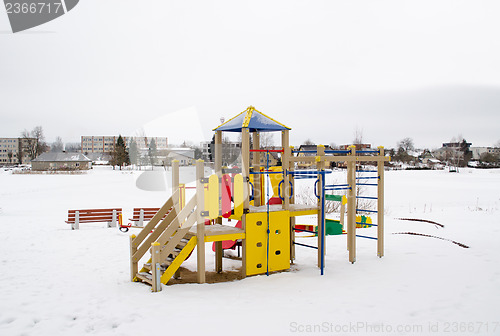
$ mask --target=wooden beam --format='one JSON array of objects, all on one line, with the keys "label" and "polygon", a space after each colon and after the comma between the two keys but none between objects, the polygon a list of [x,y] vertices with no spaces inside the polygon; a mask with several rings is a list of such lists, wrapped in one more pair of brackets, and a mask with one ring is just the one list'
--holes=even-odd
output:
[{"label": "wooden beam", "polygon": [[134,258],[133,257],[137,250],[138,249],[134,246],[133,241],[136,237],[133,233],[130,237],[130,263],[131,281],[133,282],[135,281],[137,273],[138,273],[138,262],[134,260]]},{"label": "wooden beam", "polygon": [[[261,175],[254,175],[253,181],[254,189],[254,206],[258,206],[262,205],[262,201],[261,188],[262,188],[261,181]],[[253,172],[260,172],[260,152],[252,152],[253,157],[252,162],[253,168]],[[252,137],[253,141],[252,145],[252,149],[256,150],[260,150],[260,134],[257,132],[252,132]]]},{"label": "wooden beam", "polygon": [[[249,209],[249,198],[250,194],[249,187],[249,151],[250,147],[249,140],[249,132],[248,128],[242,128],[242,134],[241,132],[242,140],[242,146],[241,150],[242,158],[242,166],[243,186],[244,198],[243,202],[244,206],[244,212],[242,218],[242,229],[246,232],[246,213]],[[246,238],[242,242],[242,269],[241,273],[243,277],[246,277]]]},{"label": "wooden beam", "polygon": [[204,178],[204,160],[196,160],[196,196],[197,202],[196,206],[197,226],[197,279],[198,283],[203,283],[206,281],[205,268],[205,241],[204,243],[205,229],[204,216],[202,216],[202,212],[205,208],[204,203],[204,185],[201,180]]}]

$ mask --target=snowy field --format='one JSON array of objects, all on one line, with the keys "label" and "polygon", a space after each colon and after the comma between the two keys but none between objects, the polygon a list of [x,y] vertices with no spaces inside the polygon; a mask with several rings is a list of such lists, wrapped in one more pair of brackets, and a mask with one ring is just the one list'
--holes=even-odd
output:
[{"label": "snowy field", "polygon": [[[297,246],[297,260],[291,271],[267,276],[253,276],[240,281],[212,284],[185,284],[164,286],[163,291],[153,294],[147,285],[129,282],[129,235],[101,224],[81,224],[80,231],[72,231],[65,222],[68,209],[123,207],[125,220],[130,218],[133,207],[162,206],[170,191],[146,191],[136,188],[137,171],[113,171],[108,168],[98,167],[84,175],[20,175],[0,170],[0,335],[151,335],[156,334],[213,335],[277,335],[318,333],[328,335],[370,334],[417,335],[436,334],[455,335],[500,335],[500,170],[481,170],[463,169],[457,174],[444,171],[386,171],[386,246],[384,259],[376,257],[376,240],[357,239],[357,263],[349,264],[345,236],[327,236],[326,275],[320,276],[316,265],[316,251]],[[421,236],[392,234],[398,232],[415,232],[449,239],[470,246],[464,249],[450,241]],[[396,218],[413,218],[429,220],[442,224],[445,228],[425,222],[402,221]],[[211,245],[207,243],[207,269],[213,269]],[[224,259],[225,269],[238,268],[238,261]],[[193,169],[181,170],[182,178],[193,179]],[[195,270],[196,258],[191,257],[186,263],[187,268]],[[363,235],[376,235],[374,228],[358,230]],[[313,238],[302,238],[304,242],[314,243]]]}]

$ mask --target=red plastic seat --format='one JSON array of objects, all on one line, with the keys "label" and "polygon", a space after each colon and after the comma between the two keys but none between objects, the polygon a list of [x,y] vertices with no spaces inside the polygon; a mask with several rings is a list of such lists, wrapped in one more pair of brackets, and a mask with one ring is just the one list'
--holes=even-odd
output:
[{"label": "red plastic seat", "polygon": [[282,201],[280,197],[273,197],[269,199],[268,203],[269,205],[278,204],[282,204]]}]

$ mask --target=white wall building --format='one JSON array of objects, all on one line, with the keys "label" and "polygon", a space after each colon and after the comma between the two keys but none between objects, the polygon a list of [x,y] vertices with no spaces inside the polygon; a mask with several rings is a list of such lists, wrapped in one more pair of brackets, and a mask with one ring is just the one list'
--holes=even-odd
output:
[{"label": "white wall building", "polygon": [[[81,153],[109,153],[113,152],[118,136],[81,136]],[[128,148],[131,142],[131,141],[135,141],[139,149],[143,149],[148,148],[150,143],[154,139],[156,146],[157,150],[163,150],[167,149],[168,145],[168,137],[130,137],[122,136],[123,140]]]},{"label": "white wall building", "polygon": [[[31,140],[33,143],[37,140],[33,138],[29,139],[23,138],[0,138],[0,165],[19,164],[21,163],[24,164],[30,163],[30,159],[28,149],[29,144],[27,143]],[[19,153],[22,152],[21,162],[19,162]]]}]

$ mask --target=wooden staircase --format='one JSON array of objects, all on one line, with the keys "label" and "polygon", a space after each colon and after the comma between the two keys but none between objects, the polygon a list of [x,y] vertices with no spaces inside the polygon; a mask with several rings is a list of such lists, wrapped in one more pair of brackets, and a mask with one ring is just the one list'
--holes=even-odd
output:
[{"label": "wooden staircase", "polygon": [[[174,275],[181,265],[189,256],[197,244],[197,238],[195,233],[190,232],[191,227],[197,222],[197,197],[195,194],[184,208],[180,211],[179,198],[179,192],[178,189],[137,236],[132,235],[130,239],[131,245],[131,280],[137,282],[142,282],[151,285],[154,292],[161,290],[161,284],[166,284]],[[149,250],[152,255],[139,271],[138,269],[138,263]],[[169,212],[167,216],[163,218],[167,212]]]}]

